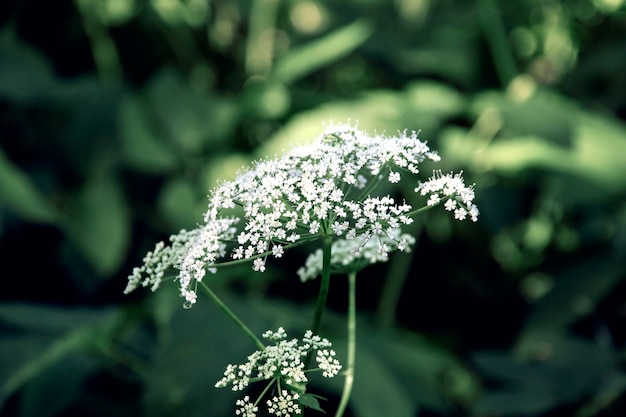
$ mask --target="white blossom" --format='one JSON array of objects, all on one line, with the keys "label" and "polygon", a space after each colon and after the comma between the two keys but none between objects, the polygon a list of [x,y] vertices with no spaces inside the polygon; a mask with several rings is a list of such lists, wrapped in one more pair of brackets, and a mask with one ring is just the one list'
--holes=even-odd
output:
[{"label": "white blossom", "polygon": [[[386,261],[392,251],[407,248],[409,240],[390,238],[399,229],[411,223],[416,210],[411,204],[380,193],[381,189],[419,175],[420,164],[427,159],[436,162],[441,158],[414,132],[398,132],[396,136],[369,135],[347,124],[328,127],[312,144],[297,147],[278,158],[258,161],[232,181],[223,183],[209,193],[209,200],[203,223],[191,231],[184,230],[170,238],[170,244],[159,243],[145,258],[143,266],[134,269],[128,280],[126,294],[142,285],[156,290],[170,268],[175,268],[182,295],[188,308],[196,302],[196,287],[208,272],[213,273],[225,262],[250,262],[254,271],[265,272],[267,256],[283,257],[285,251],[295,246],[331,235],[336,242],[350,241],[352,255],[341,259],[340,263],[344,265],[358,259],[374,262]],[[473,202],[474,188],[465,186],[461,174],[445,174],[437,172],[428,181],[418,183],[415,192],[428,197],[426,205],[431,207],[444,201],[444,206],[458,220],[469,218],[476,222],[479,212]],[[376,249],[370,253],[368,243],[371,239]],[[378,187],[386,179],[385,187]]]},{"label": "white blossom", "polygon": [[444,207],[446,210],[454,212],[454,217],[459,220],[464,220],[468,215],[473,222],[477,221],[479,213],[478,209],[473,201],[475,196],[473,186],[466,186],[461,173],[443,175],[441,171],[435,171],[432,177],[424,182],[420,182],[414,190],[422,195],[430,195],[427,205],[434,205],[439,203],[440,201],[445,200]]},{"label": "white blossom", "polygon": [[[308,382],[305,372],[305,365],[304,361],[309,352],[316,351],[317,370],[321,371],[324,377],[329,378],[336,376],[341,369],[341,363],[335,358],[336,354],[329,340],[313,334],[311,330],[306,331],[302,339],[288,339],[285,329],[281,327],[274,331],[268,330],[261,336],[274,344],[257,351],[248,356],[247,362],[235,365],[231,364],[227,366],[223,377],[214,385],[219,388],[231,386],[233,391],[242,391],[253,381],[261,381],[272,380],[277,381],[277,386],[285,386],[289,387]],[[302,413],[297,402],[299,393],[281,390],[279,395],[267,401],[268,411],[278,416],[285,416]],[[252,406],[247,396],[237,401],[239,415],[246,416],[254,416],[257,411],[256,406]]]},{"label": "white blossom", "polygon": [[[352,239],[339,239],[333,242],[331,250],[331,267],[333,272],[340,273],[351,271],[358,271],[371,264],[388,261],[388,253],[398,250],[409,252],[411,245],[415,244],[415,239],[411,234],[402,233],[398,227],[380,235],[364,234]],[[322,250],[318,249],[307,258],[304,265],[297,272],[302,282],[315,278],[321,273],[323,264]]]},{"label": "white blossom", "polygon": [[246,396],[242,399],[238,399],[235,404],[240,407],[235,411],[236,416],[249,417],[256,417],[256,413],[258,412],[258,407],[254,404],[250,402],[249,396]]},{"label": "white blossom", "polygon": [[286,390],[281,390],[280,394],[271,398],[270,400],[267,400],[268,409],[269,413],[281,417],[290,417],[293,415],[298,415],[302,414],[298,401],[299,395],[298,393],[291,393]]}]

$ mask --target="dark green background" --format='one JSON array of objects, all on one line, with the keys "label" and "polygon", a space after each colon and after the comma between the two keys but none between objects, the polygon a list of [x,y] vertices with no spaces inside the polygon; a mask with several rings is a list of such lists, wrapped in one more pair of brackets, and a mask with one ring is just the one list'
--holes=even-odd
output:
[{"label": "dark green background", "polygon": [[[175,284],[122,296],[127,276],[156,241],[200,221],[208,191],[220,179],[231,179],[242,166],[317,136],[325,123],[349,121],[370,133],[421,129],[420,137],[442,154],[441,169],[463,171],[467,181],[475,184],[481,216],[478,224],[454,222],[443,210],[429,211],[412,226],[418,241],[413,252],[363,271],[358,279],[359,336],[356,382],[349,415],[361,417],[448,416],[623,416],[626,411],[626,283],[626,6],[621,0],[394,0],[310,1],[238,0],[3,0],[0,13],[0,416],[233,416],[235,393],[213,388],[227,363],[240,363],[254,348],[207,298],[184,311]],[[309,325],[318,283],[300,284],[295,273],[307,252],[292,251],[261,275],[242,267],[211,277],[211,285],[257,332],[284,325],[294,337]],[[334,276],[323,329],[343,358],[346,281]],[[321,404],[331,416],[341,388],[340,378],[330,383],[314,379],[311,389],[329,399]],[[401,184],[410,195],[415,184]]]}]

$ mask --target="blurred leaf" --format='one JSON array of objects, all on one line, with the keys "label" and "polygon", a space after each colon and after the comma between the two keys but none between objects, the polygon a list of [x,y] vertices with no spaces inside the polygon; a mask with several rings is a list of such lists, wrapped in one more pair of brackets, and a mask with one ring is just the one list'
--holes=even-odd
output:
[{"label": "blurred leaf", "polygon": [[[46,385],[49,381],[48,376],[43,376],[50,368],[53,372],[60,372],[58,365],[68,358],[80,353],[100,351],[105,352],[108,347],[107,343],[110,337],[106,335],[106,326],[101,327],[111,316],[111,310],[67,310],[62,308],[23,304],[1,304],[0,309],[0,321],[12,331],[0,338],[0,352],[6,352],[2,356],[0,371],[3,383],[0,387],[0,407],[14,393],[35,379],[40,378],[39,383]],[[86,372],[68,377],[82,379],[88,375],[87,368],[80,367]],[[36,385],[30,394],[37,395],[43,394]],[[58,399],[62,404],[71,399],[67,397]],[[80,382],[75,380],[76,385]]]},{"label": "blurred leaf", "polygon": [[574,103],[567,100],[559,95],[540,90],[535,90],[532,85],[525,85],[520,82],[521,98],[517,98],[513,93],[489,92],[477,95],[472,105],[472,112],[478,117],[488,111],[493,111],[499,116],[502,129],[500,135],[504,137],[533,136],[543,138],[547,143],[560,146],[565,150],[571,145],[576,121],[576,107]]},{"label": "blurred leaf", "polygon": [[169,223],[172,229],[188,229],[194,227],[202,216],[202,211],[204,208],[204,199],[201,200],[203,204],[199,204],[199,197],[193,186],[190,182],[183,179],[172,179],[161,188],[158,200],[158,211]]},{"label": "blurred leaf", "polygon": [[613,352],[586,341],[577,339],[560,339],[554,343],[541,359],[533,361],[521,361],[502,352],[479,352],[473,358],[480,372],[486,380],[496,384],[496,388],[486,391],[481,399],[476,404],[474,411],[478,415],[493,414],[509,416],[539,415],[558,406],[568,404],[582,399],[587,395],[595,391],[610,373],[612,368],[614,359]]},{"label": "blurred leaf", "polygon": [[11,329],[18,329],[23,332],[29,332],[49,336],[55,336],[60,334],[79,325],[91,324],[96,324],[102,321],[104,315],[109,314],[108,311],[100,310],[71,308],[51,307],[37,304],[19,303],[0,303],[0,323],[5,326]]},{"label": "blurred leaf", "polygon": [[44,197],[37,189],[28,176],[9,160],[0,149],[0,202],[7,207],[26,220],[45,223],[55,223],[58,219],[58,214],[56,210]]},{"label": "blurred leaf", "polygon": [[247,117],[253,117],[267,119],[276,119],[283,116],[290,110],[291,104],[290,92],[285,85],[279,82],[253,78],[246,83],[246,88],[242,95],[240,105]]},{"label": "blurred leaf", "polygon": [[84,356],[73,352],[53,363],[49,364],[47,368],[32,378],[22,391],[20,398],[21,417],[48,417],[57,416],[83,397],[87,380],[97,369],[96,363]]},{"label": "blurred leaf", "polygon": [[355,380],[350,405],[359,417],[378,417],[382,416],[407,417],[413,417],[417,410],[417,401],[407,392],[406,388],[395,376],[385,363],[384,358],[366,348],[360,348],[368,345],[362,344],[357,350],[356,359]]},{"label": "blurred leaf", "polygon": [[82,253],[100,275],[106,276],[115,271],[123,260],[129,243],[129,212],[120,185],[109,175],[101,171],[92,175],[79,194],[74,213],[65,223],[64,228]]},{"label": "blurred leaf", "polygon": [[168,143],[164,134],[152,123],[145,109],[146,103],[136,96],[129,96],[120,107],[119,114],[120,134],[122,142],[122,149],[125,160],[136,170],[157,173],[171,171],[177,164],[178,155],[173,146]]},{"label": "blurred leaf", "polygon": [[604,254],[584,259],[580,259],[574,264],[566,268],[555,278],[552,290],[532,307],[525,324],[518,336],[515,349],[516,353],[524,357],[531,357],[535,354],[537,349],[541,349],[562,338],[567,332],[570,325],[576,320],[592,311],[601,298],[607,294],[623,277],[623,270],[622,265],[608,254]]},{"label": "blurred leaf", "polygon": [[373,27],[366,19],[361,19],[343,27],[315,41],[310,42],[296,49],[291,50],[277,62],[271,78],[289,84],[345,56],[364,43],[375,32]]},{"label": "blurred leaf", "polygon": [[56,81],[53,77],[51,66],[35,49],[18,39],[8,25],[0,34],[0,80],[0,97],[6,97],[19,102],[27,102],[38,98],[56,89]]},{"label": "blurred leaf", "polygon": [[[397,27],[392,26],[389,34],[385,37],[381,36],[373,39],[372,43],[378,40],[378,48],[384,60],[394,67],[396,75],[407,74],[414,78],[432,78],[446,81],[446,83],[461,86],[465,89],[471,89],[484,70],[481,61],[481,55],[476,53],[478,46],[478,28],[475,21],[467,19],[468,14],[475,13],[469,3],[457,3],[458,8],[444,7],[433,7],[434,1],[423,5],[430,13],[439,8],[439,16],[432,16],[426,20],[421,30],[412,32],[409,36],[397,38]],[[410,27],[415,30],[414,22],[411,22]]]},{"label": "blurred leaf", "polygon": [[[504,137],[491,140],[482,138],[474,132],[467,133],[455,128],[449,129],[443,136],[444,154],[482,170],[490,170],[510,176],[518,175],[531,169],[539,168],[545,171],[565,175],[579,181],[578,185],[568,189],[563,194],[570,194],[568,199],[582,202],[588,200],[590,194],[601,194],[606,198],[611,196],[617,191],[626,189],[626,127],[613,119],[586,111],[568,100],[542,92],[536,100],[547,100],[539,110],[551,107],[559,109],[558,113],[545,110],[546,117],[534,111],[523,117],[526,107],[509,109],[511,115],[504,118],[502,130],[507,130],[511,122],[510,133]],[[571,129],[568,125],[564,120],[570,120]],[[499,108],[494,105],[495,112],[500,112]],[[534,100],[528,106],[537,104]],[[577,183],[569,182],[572,186]]]},{"label": "blurred leaf", "polygon": [[235,127],[235,123],[239,117],[238,110],[234,103],[227,99],[214,95],[205,95],[193,90],[172,71],[163,71],[153,78],[147,88],[146,93],[155,115],[154,122],[157,128],[163,131],[167,138],[186,154],[196,154],[204,148],[214,148],[218,143],[228,140]]},{"label": "blurred leaf", "polygon": [[626,391],[626,374],[622,373],[615,373],[609,377],[603,385],[588,403],[581,407],[575,417],[588,417],[601,415],[602,410],[610,409],[612,403],[616,402],[621,395]]},{"label": "blurred leaf", "polygon": [[402,381],[403,388],[414,401],[421,406],[444,413],[450,412],[454,405],[468,405],[476,398],[478,391],[477,381],[463,365],[446,350],[431,343],[427,339],[408,333],[389,334],[379,333],[368,331],[361,338],[363,343],[376,352],[376,356],[383,359],[384,364]]},{"label": "blurred leaf", "polygon": [[436,82],[428,81],[409,84],[405,91],[377,90],[368,91],[355,100],[335,101],[296,115],[258,151],[263,156],[276,154],[297,144],[308,143],[323,131],[324,123],[352,123],[361,129],[372,133],[377,132],[393,135],[398,131],[411,130],[421,130],[422,140],[429,140],[447,119],[455,116],[465,109],[465,100],[457,91],[445,85]]},{"label": "blurred leaf", "polygon": [[[183,416],[192,417],[233,415],[237,394],[229,390],[215,388],[215,384],[223,375],[223,371],[229,363],[240,363],[255,350],[254,346],[225,315],[206,298],[189,310],[183,310],[179,298],[178,311],[169,323],[171,332],[156,348],[151,366],[147,370],[145,377],[146,389],[142,400],[146,415],[155,416]],[[253,316],[252,306],[226,298],[229,307],[239,315],[251,329],[261,333],[266,326],[261,317]]]}]

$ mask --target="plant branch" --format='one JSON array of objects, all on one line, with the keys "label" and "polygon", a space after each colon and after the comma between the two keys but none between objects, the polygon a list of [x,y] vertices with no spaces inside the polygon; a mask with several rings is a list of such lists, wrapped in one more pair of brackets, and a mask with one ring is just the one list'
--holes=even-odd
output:
[{"label": "plant branch", "polygon": [[265,349],[265,345],[261,341],[241,320],[237,315],[224,304],[221,300],[204,282],[200,282],[201,287],[202,287],[212,300],[227,316],[231,318],[235,323],[253,342],[257,347],[261,350]]},{"label": "plant branch", "polygon": [[342,417],[348,405],[351,394],[354,378],[356,343],[356,272],[351,272],[348,274],[349,286],[348,315],[347,340],[348,338],[347,349],[347,359],[344,384],[339,406],[335,415],[335,417]]}]

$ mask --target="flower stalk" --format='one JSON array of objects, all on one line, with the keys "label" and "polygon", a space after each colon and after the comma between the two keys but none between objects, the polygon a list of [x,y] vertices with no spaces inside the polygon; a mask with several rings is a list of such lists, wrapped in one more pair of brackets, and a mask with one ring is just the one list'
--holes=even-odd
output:
[{"label": "flower stalk", "polygon": [[216,305],[238,326],[246,336],[248,336],[251,340],[259,349],[263,350],[265,346],[261,341],[235,313],[203,282],[200,282],[200,285],[207,294]]},{"label": "flower stalk", "polygon": [[347,340],[347,354],[344,384],[342,394],[338,408],[334,417],[342,417],[348,405],[351,394],[354,378],[355,365],[356,347],[356,279],[357,271],[350,271],[348,275],[349,290],[348,297]]}]

